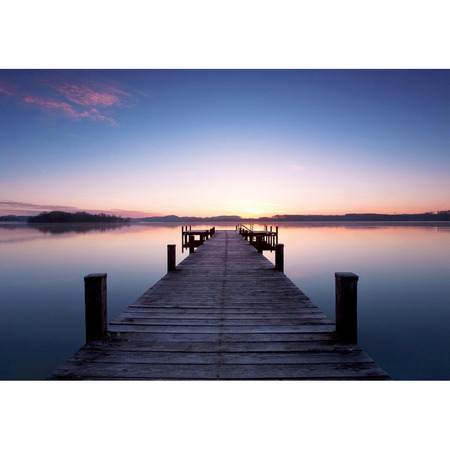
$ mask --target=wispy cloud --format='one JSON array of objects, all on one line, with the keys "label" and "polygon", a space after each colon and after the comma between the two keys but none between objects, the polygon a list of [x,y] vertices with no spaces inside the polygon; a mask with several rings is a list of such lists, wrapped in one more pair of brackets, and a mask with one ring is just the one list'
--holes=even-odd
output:
[{"label": "wispy cloud", "polygon": [[33,104],[39,106],[41,109],[49,111],[59,111],[69,117],[79,119],[85,118],[93,120],[101,120],[110,122],[112,126],[118,124],[113,118],[103,115],[95,108],[91,108],[79,111],[76,111],[73,106],[66,102],[62,101],[54,100],[50,98],[45,98],[28,95],[24,98],[25,103]]},{"label": "wispy cloud", "polygon": [[108,210],[94,209],[83,209],[76,207],[65,205],[57,205],[47,204],[43,205],[23,202],[5,201],[0,201],[0,216],[5,215],[36,215],[42,212],[51,211],[77,212],[84,211],[93,214],[98,214],[103,213],[108,214],[119,215],[123,217],[128,217],[139,218],[151,216],[159,216],[163,214],[153,212],[149,212],[133,210],[115,209]]},{"label": "wispy cloud", "polygon": [[51,110],[59,110],[71,117],[86,117],[86,112],[78,113],[74,111],[73,107],[69,104],[65,102],[53,100],[48,98],[44,98],[31,95],[27,95],[23,100],[27,103],[36,104],[44,109]]},{"label": "wispy cloud", "polygon": [[10,96],[14,96],[16,90],[14,85],[13,84],[0,79],[0,93]]},{"label": "wispy cloud", "polygon": [[73,103],[84,106],[88,106],[105,107],[121,105],[122,103],[121,97],[130,97],[128,93],[112,85],[94,83],[93,86],[70,84],[72,83],[65,82],[59,86],[55,86],[55,89],[66,98]]},{"label": "wispy cloud", "polygon": [[23,202],[7,201],[0,201],[0,215],[35,215],[41,212],[57,210],[71,212],[77,211],[78,209],[70,206],[56,205],[42,205],[30,203]]},{"label": "wispy cloud", "polygon": [[35,107],[44,112],[60,114],[66,117],[79,120],[103,121],[117,127],[117,121],[112,117],[118,108],[129,107],[136,99],[136,91],[132,94],[124,87],[112,80],[104,79],[100,81],[89,78],[89,74],[81,71],[76,80],[69,80],[70,76],[59,72],[51,79],[47,79],[43,76],[34,78],[35,86],[17,86],[6,80],[0,79],[0,93],[16,98],[20,104]]}]

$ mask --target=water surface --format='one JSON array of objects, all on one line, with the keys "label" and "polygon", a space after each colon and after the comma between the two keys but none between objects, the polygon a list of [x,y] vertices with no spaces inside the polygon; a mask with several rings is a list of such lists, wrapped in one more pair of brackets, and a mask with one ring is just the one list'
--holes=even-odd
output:
[{"label": "water surface", "polygon": [[[285,273],[334,321],[334,272],[353,271],[360,277],[358,288],[358,344],[395,380],[450,380],[450,224],[387,224],[361,223],[279,223],[279,242],[285,244]],[[0,224],[0,379],[43,379],[84,344],[84,294],[83,275],[105,271],[108,275],[108,315],[111,320],[166,273],[166,244],[177,244],[177,263],[189,254],[181,251],[181,227],[173,224],[91,225],[53,225],[31,226],[24,224]],[[234,225],[212,224],[195,224],[192,228],[234,229]],[[265,256],[273,262],[275,253],[265,252]]]}]

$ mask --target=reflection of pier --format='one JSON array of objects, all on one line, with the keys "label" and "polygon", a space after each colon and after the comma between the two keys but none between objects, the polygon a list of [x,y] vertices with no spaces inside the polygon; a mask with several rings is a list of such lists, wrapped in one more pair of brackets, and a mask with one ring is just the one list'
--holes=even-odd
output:
[{"label": "reflection of pier", "polygon": [[[168,273],[108,325],[106,314],[106,274],[91,274],[85,278],[86,318],[86,344],[78,352],[51,375],[48,379],[153,380],[198,380],[343,379],[388,379],[388,375],[366,354],[356,344],[356,288],[358,277],[351,273],[336,273],[336,325],[283,273],[282,262],[274,265],[235,231],[219,230],[179,264],[175,265],[175,252],[169,252]],[[194,230],[182,229],[187,236]],[[276,252],[284,244],[278,244]]]},{"label": "reflection of pier", "polygon": [[264,226],[265,230],[261,231],[254,231],[253,229],[241,224],[236,227],[240,234],[252,245],[256,248],[259,253],[261,253],[265,250],[269,250],[271,251],[275,250],[278,243],[278,226],[275,227],[275,231],[274,232],[272,226],[268,227],[267,225]]}]

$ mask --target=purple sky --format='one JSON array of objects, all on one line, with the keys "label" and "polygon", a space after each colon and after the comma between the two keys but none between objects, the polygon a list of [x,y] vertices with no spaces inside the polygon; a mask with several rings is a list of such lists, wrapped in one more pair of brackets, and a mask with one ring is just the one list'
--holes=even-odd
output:
[{"label": "purple sky", "polygon": [[412,213],[450,209],[450,126],[450,72],[445,70],[0,70],[0,214],[32,214],[51,209],[101,211],[136,217],[171,214],[204,216],[235,214],[247,217],[278,214],[339,214],[351,212]]}]

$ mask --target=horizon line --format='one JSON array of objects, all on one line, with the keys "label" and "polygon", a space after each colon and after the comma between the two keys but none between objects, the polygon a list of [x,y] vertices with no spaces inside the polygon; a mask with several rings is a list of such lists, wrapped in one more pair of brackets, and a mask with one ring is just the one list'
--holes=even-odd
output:
[{"label": "horizon line", "polygon": [[105,214],[112,215],[119,218],[135,220],[152,220],[172,218],[176,220],[178,219],[205,220],[218,219],[253,220],[283,220],[283,218],[302,217],[300,218],[314,217],[335,218],[353,216],[387,216],[391,217],[402,216],[412,216],[435,215],[450,214],[450,210],[429,211],[418,213],[378,213],[372,212],[356,213],[348,212],[350,213],[332,214],[328,213],[316,214],[307,213],[297,214],[275,214],[271,216],[245,217],[235,214],[222,214],[210,216],[190,216],[173,214],[159,215],[144,215],[140,217],[122,216],[115,216],[114,212],[118,210],[103,211],[99,210],[94,210],[97,212],[87,212],[90,210],[78,210],[74,211],[74,208],[68,208],[72,211],[65,211],[62,209],[58,209],[50,211],[42,211],[38,212],[32,211],[36,214],[2,214],[0,217],[16,217],[21,218],[38,216],[40,214],[57,211],[68,212],[72,214],[84,212],[95,215],[100,214]]}]

